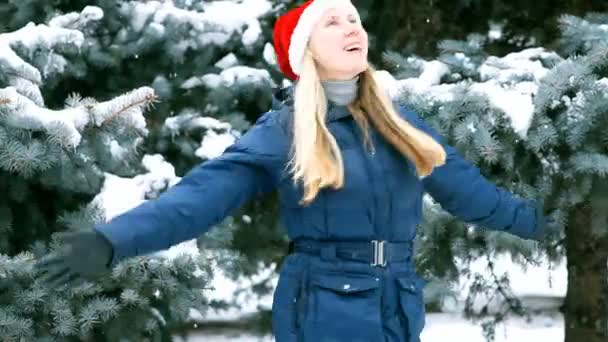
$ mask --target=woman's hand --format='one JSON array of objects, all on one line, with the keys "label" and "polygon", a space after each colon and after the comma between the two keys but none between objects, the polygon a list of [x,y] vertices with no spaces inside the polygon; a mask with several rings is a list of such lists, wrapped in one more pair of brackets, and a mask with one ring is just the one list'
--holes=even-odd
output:
[{"label": "woman's hand", "polygon": [[537,232],[538,230],[537,240],[543,242],[547,242],[558,238],[560,234],[560,228],[552,217],[546,215],[547,210],[546,210],[544,202],[544,198],[538,197],[535,202],[537,222]]},{"label": "woman's hand", "polygon": [[60,248],[56,251],[44,257],[35,264],[35,268],[39,270],[42,274],[42,281],[50,287],[55,288],[61,285],[73,285],[85,280],[94,281],[104,274],[110,271],[109,265],[113,255],[113,248],[110,242],[102,235],[95,231],[79,231],[77,232],[66,232],[58,233],[58,240],[60,244]]}]

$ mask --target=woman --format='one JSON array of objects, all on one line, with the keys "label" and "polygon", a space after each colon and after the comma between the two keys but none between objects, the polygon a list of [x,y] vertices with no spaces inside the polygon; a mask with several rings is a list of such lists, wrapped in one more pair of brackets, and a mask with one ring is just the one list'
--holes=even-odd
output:
[{"label": "woman", "polygon": [[427,191],[444,209],[470,223],[528,238],[539,239],[543,235],[545,223],[541,208],[516,198],[489,182],[413,112],[391,101],[374,80],[374,70],[367,63],[368,40],[356,10],[348,0],[314,0],[305,3],[280,17],[275,26],[274,42],[280,69],[290,79],[297,81],[289,98],[276,109],[262,115],[253,127],[219,157],[196,166],[180,182],[157,199],[149,201],[95,228],[95,232],[70,233],[63,236],[72,251],[39,263],[49,281],[59,284],[81,277],[90,277],[126,258],[157,251],[198,236],[256,195],[277,189],[281,196],[281,221],[292,243],[293,251],[283,264],[273,302],[273,330],[277,341],[418,341],[424,325],[423,280],[414,272],[411,252],[416,226],[420,222],[422,193]]}]

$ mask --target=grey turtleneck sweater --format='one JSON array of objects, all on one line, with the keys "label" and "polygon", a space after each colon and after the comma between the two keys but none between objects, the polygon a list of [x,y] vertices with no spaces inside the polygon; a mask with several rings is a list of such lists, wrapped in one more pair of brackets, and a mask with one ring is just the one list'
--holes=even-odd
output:
[{"label": "grey turtleneck sweater", "polygon": [[358,76],[350,80],[339,80],[323,81],[321,82],[324,88],[327,98],[338,105],[347,105],[351,103],[356,97],[358,92],[358,84],[359,76]]}]

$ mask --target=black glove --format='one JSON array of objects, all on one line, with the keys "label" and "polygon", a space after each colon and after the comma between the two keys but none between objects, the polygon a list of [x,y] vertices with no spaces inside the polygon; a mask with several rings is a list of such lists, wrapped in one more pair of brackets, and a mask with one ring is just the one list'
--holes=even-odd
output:
[{"label": "black glove", "polygon": [[61,285],[74,285],[83,281],[93,281],[105,274],[109,274],[110,269],[109,265],[113,256],[113,248],[111,244],[102,234],[95,231],[79,231],[77,232],[62,232],[57,234],[60,247],[56,252],[46,256],[36,263],[35,268],[42,272],[42,281],[50,287],[55,288]]},{"label": "black glove", "polygon": [[552,240],[558,237],[560,233],[560,229],[554,219],[549,216],[546,216],[546,209],[544,203],[544,199],[540,197],[536,199],[535,203],[537,222],[537,234],[536,236],[537,240],[544,241]]}]

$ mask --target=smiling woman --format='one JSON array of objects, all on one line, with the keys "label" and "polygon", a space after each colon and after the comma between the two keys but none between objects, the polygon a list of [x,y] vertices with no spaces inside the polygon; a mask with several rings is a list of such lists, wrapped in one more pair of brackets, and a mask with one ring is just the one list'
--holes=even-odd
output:
[{"label": "smiling woman", "polygon": [[349,2],[337,6],[328,10],[315,26],[310,37],[309,49],[318,64],[318,71],[320,79],[343,80],[350,80],[368,67],[368,36],[361,23],[357,10]]},{"label": "smiling woman", "polygon": [[430,174],[433,168],[445,162],[445,151],[437,142],[424,132],[414,127],[398,113],[385,92],[378,85],[374,76],[376,70],[367,62],[368,36],[361,23],[358,11],[349,0],[311,0],[278,19],[275,25],[274,42],[280,68],[286,76],[296,81],[294,96],[293,131],[293,152],[290,156],[290,168],[294,181],[301,181],[305,189],[301,204],[311,203],[322,188],[342,189],[344,182],[344,164],[342,153],[334,136],[325,121],[328,113],[327,96],[324,86],[332,82],[345,82],[346,87],[338,91],[345,95],[354,94],[345,105],[362,131],[364,144],[373,150],[368,128],[372,124],[380,133],[400,154],[413,162],[420,178]]},{"label": "smiling woman", "polygon": [[416,226],[421,219],[422,193],[427,192],[449,212],[465,220],[496,229],[508,229],[519,237],[535,238],[541,235],[544,224],[533,205],[517,200],[482,177],[478,169],[465,160],[416,114],[393,102],[375,80],[375,70],[368,61],[368,35],[361,23],[358,11],[349,0],[311,0],[279,17],[275,25],[274,44],[280,70],[294,82],[294,90],[273,115],[288,137],[288,174],[292,181],[282,182],[280,188],[282,206],[288,211],[283,221],[293,245],[293,252],[283,263],[273,302],[273,332],[278,342],[348,341],[418,342],[426,321],[422,296],[425,281],[416,274],[412,264],[412,246]]}]

